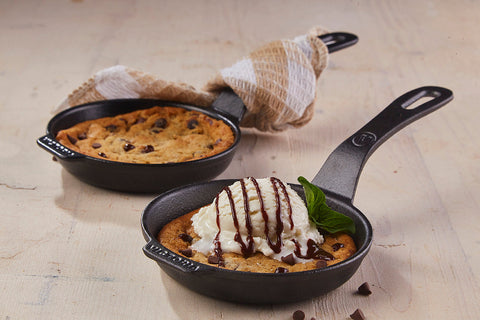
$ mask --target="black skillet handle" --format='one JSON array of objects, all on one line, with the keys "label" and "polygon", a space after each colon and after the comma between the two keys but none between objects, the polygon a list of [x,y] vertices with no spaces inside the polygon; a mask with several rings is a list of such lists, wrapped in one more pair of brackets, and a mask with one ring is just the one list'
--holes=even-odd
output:
[{"label": "black skillet handle", "polygon": [[79,153],[73,151],[67,148],[58,142],[48,134],[37,139],[37,144],[44,149],[51,153],[55,156],[61,159],[77,159],[85,157],[85,156]]},{"label": "black skillet handle", "polygon": [[155,240],[150,240],[143,248],[144,254],[148,257],[156,261],[159,261],[184,272],[192,272],[200,270],[202,268],[196,263],[189,259],[185,258],[170,251],[166,249],[162,246],[157,244]]},{"label": "black skillet handle", "polygon": [[328,33],[323,35],[318,36],[327,46],[329,54],[351,46],[358,42],[358,37],[354,34],[343,32],[336,32],[332,33]]},{"label": "black skillet handle", "polygon": [[[359,178],[364,165],[371,154],[384,142],[394,134],[409,124],[434,111],[446,104],[453,99],[453,93],[448,89],[439,87],[427,86],[418,88],[406,93],[395,100],[373,119],[353,135],[347,139],[334,150],[313,180],[312,183],[318,186],[322,189],[353,201],[354,196]],[[434,98],[413,108],[409,108],[417,101],[426,97]]]},{"label": "black skillet handle", "polygon": [[211,107],[217,112],[225,116],[232,121],[233,121],[237,126],[242,119],[246,111],[246,108],[241,98],[231,90],[226,90],[221,92],[214,102],[213,102]]}]

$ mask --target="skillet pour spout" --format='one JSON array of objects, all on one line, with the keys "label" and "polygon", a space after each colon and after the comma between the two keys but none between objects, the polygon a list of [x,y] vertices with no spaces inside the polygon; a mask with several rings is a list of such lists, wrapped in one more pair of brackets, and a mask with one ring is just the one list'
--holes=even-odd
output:
[{"label": "skillet pour spout", "polygon": [[[148,204],[143,213],[141,221],[142,230],[147,243],[143,249],[146,256],[156,261],[162,270],[179,283],[196,292],[218,299],[240,303],[263,304],[289,303],[309,299],[329,292],[341,286],[353,276],[371,247],[373,234],[371,224],[364,214],[353,205],[353,199],[360,174],[369,156],[384,142],[395,133],[414,121],[438,109],[453,99],[452,91],[444,88],[429,86],[415,89],[399,97],[362,128],[338,146],[328,158],[312,182],[325,191],[327,203],[331,208],[352,218],[356,227],[356,232],[353,236],[358,251],[345,261],[323,268],[309,271],[273,274],[232,271],[196,262],[166,248],[159,243],[156,238],[162,228],[172,220],[210,203],[221,190],[239,180],[219,180],[176,188],[160,195]],[[303,187],[297,184],[289,184],[297,193],[304,198]],[[432,99],[413,108],[413,104],[424,97]]]}]

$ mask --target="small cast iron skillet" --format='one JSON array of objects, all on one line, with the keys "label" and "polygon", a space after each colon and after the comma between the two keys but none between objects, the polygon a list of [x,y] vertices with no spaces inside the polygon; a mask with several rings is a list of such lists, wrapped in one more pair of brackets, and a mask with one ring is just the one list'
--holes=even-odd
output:
[{"label": "small cast iron skillet", "polygon": [[[327,293],[345,283],[356,271],[372,245],[372,227],[367,218],[352,204],[359,176],[365,163],[374,150],[395,133],[407,125],[448,103],[454,97],[450,90],[439,87],[421,87],[399,97],[367,124],[337,147],[328,158],[312,182],[325,192],[328,205],[352,218],[356,226],[356,232],[353,237],[358,249],[354,255],[343,262],[325,268],[308,271],[277,274],[252,273],[227,270],[195,262],[165,248],[156,239],[159,232],[166,224],[176,218],[212,202],[214,198],[224,187],[232,184],[237,180],[220,180],[181,187],[162,194],[156,198],[145,208],[141,221],[143,233],[147,243],[143,249],[145,255],[156,261],[166,273],[181,284],[199,293],[216,298],[234,302],[260,304],[288,303],[303,300]],[[408,108],[423,96],[434,98],[412,109]],[[289,185],[304,198],[303,188],[296,184]]]},{"label": "small cast iron skillet", "polygon": [[[58,114],[49,121],[47,128],[47,134],[37,140],[38,145],[52,153],[61,165],[70,173],[86,183],[99,187],[118,191],[144,193],[162,192],[175,187],[198,181],[205,181],[213,178],[225,170],[231,161],[241,136],[238,123],[242,116],[245,109],[243,103],[229,92],[225,93],[215,101],[215,106],[230,107],[238,114],[228,114],[214,107],[206,109],[184,104],[152,99],[125,99],[98,101],[70,108]],[[221,120],[231,128],[235,136],[234,143],[226,150],[216,155],[206,158],[188,162],[157,164],[141,164],[112,161],[92,157],[70,150],[55,140],[57,133],[62,130],[84,121],[105,117],[110,117],[155,106],[172,106],[201,112],[215,119]]]},{"label": "small cast iron skillet", "polygon": [[[160,100],[148,99],[124,99],[100,101],[76,106],[59,113],[50,120],[47,126],[47,133],[36,141],[38,145],[54,155],[61,165],[69,172],[81,180],[95,186],[119,191],[143,193],[159,193],[175,187],[195,182],[206,181],[212,179],[224,171],[230,163],[233,157],[241,136],[239,125],[246,109],[241,99],[231,91],[222,92],[210,108],[201,108],[189,105]],[[112,161],[92,157],[70,150],[55,140],[57,133],[62,130],[84,121],[105,117],[110,117],[155,106],[174,106],[201,112],[213,118],[224,121],[232,130],[235,136],[235,140],[231,147],[219,154],[206,158],[187,162],[160,164],[137,164]],[[356,35],[339,32],[319,36],[327,45],[329,52],[334,52],[352,45],[359,41]]]}]

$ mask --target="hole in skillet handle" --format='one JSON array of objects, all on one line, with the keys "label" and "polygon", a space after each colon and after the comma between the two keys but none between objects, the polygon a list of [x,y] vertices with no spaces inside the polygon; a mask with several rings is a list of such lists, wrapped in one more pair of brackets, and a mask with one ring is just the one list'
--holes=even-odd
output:
[{"label": "hole in skillet handle", "polygon": [[435,104],[441,97],[443,101],[449,99],[453,98],[453,95],[451,91],[447,89],[439,87],[422,87],[414,90],[399,98],[399,104],[403,109],[412,110],[416,109],[417,107],[421,107],[425,109],[429,108],[427,104],[430,101],[436,100],[431,104]]},{"label": "hole in skillet handle", "polygon": [[326,44],[329,54],[343,49],[352,46],[358,42],[358,37],[354,34],[343,32],[336,32],[332,33],[328,33],[317,37],[322,40]]},{"label": "hole in skillet handle", "polygon": [[381,114],[384,113],[392,118],[391,123],[392,126],[402,125],[401,126],[392,131],[396,132],[407,125],[421,118],[445,105],[453,99],[453,92],[450,90],[442,87],[430,86],[424,86],[412,90],[404,94],[393,101]]}]

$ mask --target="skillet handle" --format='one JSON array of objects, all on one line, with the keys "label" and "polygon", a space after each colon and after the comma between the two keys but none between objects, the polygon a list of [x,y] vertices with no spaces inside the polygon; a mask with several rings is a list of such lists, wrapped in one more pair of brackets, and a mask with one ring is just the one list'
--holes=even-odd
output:
[{"label": "skillet handle", "polygon": [[[451,101],[453,98],[453,93],[448,89],[440,87],[428,86],[415,89],[406,93],[395,100],[374,118],[363,127],[337,147],[328,158],[318,173],[311,182],[322,189],[347,199],[353,200],[360,175],[365,163],[372,153],[384,142],[394,134],[409,124],[434,111]],[[408,108],[420,99],[427,97],[434,98],[413,108]]]},{"label": "skillet handle", "polygon": [[51,153],[55,156],[61,159],[77,159],[85,157],[85,156],[79,153],[73,151],[67,148],[58,142],[48,134],[37,139],[37,144],[44,149]]},{"label": "skillet handle", "polygon": [[242,119],[246,111],[246,108],[241,98],[235,93],[230,89],[221,92],[213,103],[211,107],[217,112],[225,116],[232,121],[233,121],[237,126]]},{"label": "skillet handle", "polygon": [[328,33],[317,37],[322,40],[326,44],[329,54],[351,46],[358,42],[358,37],[354,34],[343,32],[336,32],[332,33]]},{"label": "skillet handle", "polygon": [[151,240],[142,248],[146,256],[158,262],[165,263],[172,267],[176,268],[183,272],[192,272],[196,271],[200,269],[199,265],[195,263],[191,260],[176,254],[160,245],[153,240]]}]

